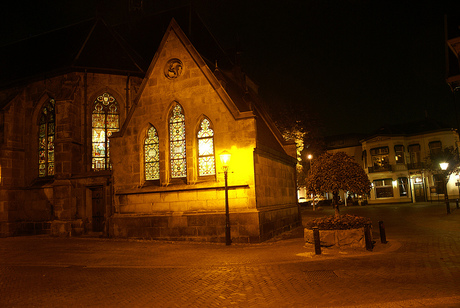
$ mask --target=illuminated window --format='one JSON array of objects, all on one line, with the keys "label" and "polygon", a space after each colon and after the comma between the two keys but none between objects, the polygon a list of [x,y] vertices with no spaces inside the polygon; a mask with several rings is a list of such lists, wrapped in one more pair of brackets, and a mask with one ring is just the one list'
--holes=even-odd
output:
[{"label": "illuminated window", "polygon": [[185,128],[185,117],[182,112],[182,107],[178,104],[176,104],[173,109],[169,122],[170,146],[170,156],[171,178],[182,178],[186,177],[186,151]]},{"label": "illuminated window", "polygon": [[147,132],[147,135],[144,142],[144,159],[145,179],[149,181],[154,180],[159,180],[160,176],[159,157],[159,140],[157,132],[155,128],[152,125]]},{"label": "illuminated window", "polygon": [[379,148],[374,148],[370,150],[374,172],[383,171],[390,171],[389,156],[389,148],[387,147],[381,147]]},{"label": "illuminated window", "polygon": [[119,131],[119,106],[114,97],[107,93],[101,95],[94,101],[92,115],[92,169],[96,171],[102,170],[111,169],[109,145],[109,138],[113,133]]},{"label": "illuminated window", "polygon": [[408,196],[409,191],[407,190],[409,189],[408,182],[408,178],[406,177],[399,177],[398,180],[398,182],[400,194],[401,198],[403,196]]},{"label": "illuminated window", "polygon": [[403,164],[405,163],[404,156],[404,146],[402,145],[396,145],[394,146],[395,154],[395,159],[397,164]]},{"label": "illuminated window", "polygon": [[374,180],[373,183],[375,188],[376,198],[380,198],[393,197],[393,192],[392,179],[382,179],[380,180]]},{"label": "illuminated window", "polygon": [[39,148],[38,146],[39,154],[39,177],[54,176],[54,161],[55,125],[55,102],[52,98],[42,109],[40,114],[39,127]]},{"label": "illuminated window", "polygon": [[205,118],[201,121],[200,125],[200,129],[197,134],[198,144],[198,164],[199,176],[204,176],[215,175],[215,165],[214,146],[213,139],[214,133],[211,127],[209,120]]}]

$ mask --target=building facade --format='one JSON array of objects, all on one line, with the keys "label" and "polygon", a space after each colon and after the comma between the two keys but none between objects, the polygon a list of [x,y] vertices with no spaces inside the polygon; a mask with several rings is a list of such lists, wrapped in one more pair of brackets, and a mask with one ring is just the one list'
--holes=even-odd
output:
[{"label": "building facade", "polygon": [[[438,200],[443,200],[446,188],[443,178],[429,170],[426,162],[431,153],[437,153],[447,148],[451,148],[455,151],[458,151],[459,136],[456,130],[448,127],[429,119],[422,121],[382,127],[373,134],[362,139],[357,143],[344,147],[337,146],[329,151],[343,151],[353,157],[365,170],[372,185],[370,194],[367,198],[368,203],[389,203],[416,202]],[[453,174],[446,185],[449,198],[459,198],[458,176]]]},{"label": "building facade", "polygon": [[[260,242],[300,225],[299,209],[296,201],[295,158],[295,144],[286,143],[261,105],[255,84],[235,65],[209,47],[218,45],[201,40],[212,36],[189,32],[197,41],[195,46],[175,19],[158,16],[154,21],[156,27],[143,28],[155,30],[144,37],[146,47],[155,46],[150,52],[131,52],[140,33],[126,33],[127,27],[116,29],[98,20],[77,25],[48,34],[38,42],[21,42],[25,44],[44,43],[51,36],[75,38],[68,50],[61,51],[54,57],[48,54],[41,62],[31,65],[28,74],[15,76],[2,80],[0,124],[0,224],[1,236],[45,233],[68,236],[92,233],[113,237],[224,242],[225,235],[225,199],[227,186],[232,240],[236,242]],[[219,154],[225,151],[232,153],[225,187]],[[14,45],[3,50],[6,56],[28,47]],[[20,63],[11,62],[4,68],[13,72],[22,68]],[[183,20],[182,25],[191,25],[194,20]]]}]

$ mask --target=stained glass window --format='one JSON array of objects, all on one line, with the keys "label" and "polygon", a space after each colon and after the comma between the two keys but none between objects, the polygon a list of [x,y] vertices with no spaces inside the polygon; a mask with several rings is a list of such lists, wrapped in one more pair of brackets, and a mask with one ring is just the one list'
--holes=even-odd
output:
[{"label": "stained glass window", "polygon": [[93,104],[92,119],[92,169],[96,171],[102,170],[111,169],[109,145],[109,138],[113,132],[117,132],[119,129],[119,106],[115,98],[108,93],[104,93],[96,98]]},{"label": "stained glass window", "polygon": [[52,98],[43,108],[40,115],[39,126],[39,149],[39,177],[54,176],[54,162],[55,164],[54,156],[55,134],[55,102]]},{"label": "stained glass window", "polygon": [[160,176],[159,157],[159,140],[157,132],[155,128],[152,125],[147,132],[147,135],[144,142],[144,153],[145,175],[145,180],[159,180]]},{"label": "stained glass window", "polygon": [[214,133],[211,127],[209,120],[205,118],[201,121],[200,125],[200,129],[197,134],[198,144],[198,164],[199,176],[215,175],[215,163],[214,148],[213,139]]},{"label": "stained glass window", "polygon": [[176,104],[173,109],[169,122],[170,146],[170,155],[171,177],[174,178],[181,178],[186,177],[186,151],[185,128],[185,118],[182,112],[182,107],[178,104]]}]

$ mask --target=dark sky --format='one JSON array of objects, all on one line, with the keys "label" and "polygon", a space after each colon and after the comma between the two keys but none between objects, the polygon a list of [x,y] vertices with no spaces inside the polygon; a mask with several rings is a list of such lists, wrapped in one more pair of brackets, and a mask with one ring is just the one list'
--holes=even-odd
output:
[{"label": "dark sky", "polygon": [[[243,68],[260,86],[260,92],[270,104],[304,106],[321,120],[324,135],[348,133],[370,133],[382,125],[422,119],[427,115],[450,125],[456,125],[453,96],[445,81],[444,8],[436,1],[380,1],[340,0],[335,1],[317,0],[264,0],[196,0],[193,4],[224,48],[229,49],[238,45],[242,53]],[[4,1],[2,7],[2,37],[4,41],[19,37],[28,31],[30,35],[94,16],[96,10],[95,1],[82,0],[78,1],[30,1],[31,7]],[[104,1],[106,9],[116,10],[110,5],[120,1]],[[162,1],[144,0],[146,4],[155,6]],[[169,1],[168,3],[182,4],[189,1]]]}]

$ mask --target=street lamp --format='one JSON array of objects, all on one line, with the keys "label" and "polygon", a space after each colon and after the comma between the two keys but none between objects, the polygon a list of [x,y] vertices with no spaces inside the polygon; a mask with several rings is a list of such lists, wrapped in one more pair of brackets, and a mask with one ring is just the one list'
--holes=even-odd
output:
[{"label": "street lamp", "polygon": [[[312,154],[308,154],[307,157],[307,158],[309,162],[309,168],[308,173],[311,174],[311,163],[313,156]],[[313,196],[312,204],[313,210],[316,210],[315,205],[315,197],[316,193],[314,191]]]},{"label": "street lamp", "polygon": [[229,215],[228,194],[228,169],[231,156],[231,155],[232,154],[225,150],[220,155],[220,159],[222,164],[222,168],[224,173],[225,185],[225,195],[226,225],[226,245],[231,245],[230,221]]},{"label": "street lamp", "polygon": [[[447,180],[446,182],[447,176],[447,172],[446,172],[444,173],[443,174],[443,180],[445,183],[445,200],[446,204],[447,214],[450,214],[450,206],[448,197],[447,186]],[[441,164],[440,162],[440,166],[443,171],[446,171],[449,165],[450,164],[446,162],[442,162]]]}]

